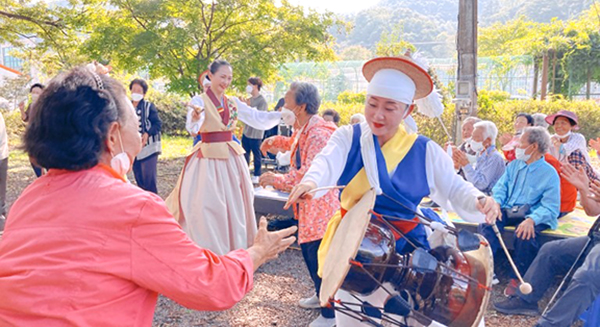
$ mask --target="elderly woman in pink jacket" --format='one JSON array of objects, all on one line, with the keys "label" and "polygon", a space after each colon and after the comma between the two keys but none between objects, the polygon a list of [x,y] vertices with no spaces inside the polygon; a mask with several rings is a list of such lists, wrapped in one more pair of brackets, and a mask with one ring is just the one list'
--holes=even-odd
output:
[{"label": "elderly woman in pink jacket", "polygon": [[24,137],[25,150],[36,164],[48,169],[48,173],[25,189],[10,211],[8,222],[0,247],[0,326],[151,326],[158,292],[189,308],[199,310],[221,310],[231,307],[253,288],[253,272],[262,264],[288,247],[294,240],[290,235],[294,229],[271,233],[267,232],[264,218],[253,246],[220,256],[196,246],[186,235],[167,210],[163,201],[157,196],[128,183],[124,177],[141,147],[136,115],[122,85],[107,76],[101,76],[85,68],[77,68],[54,79],[35,104],[31,121]]}]

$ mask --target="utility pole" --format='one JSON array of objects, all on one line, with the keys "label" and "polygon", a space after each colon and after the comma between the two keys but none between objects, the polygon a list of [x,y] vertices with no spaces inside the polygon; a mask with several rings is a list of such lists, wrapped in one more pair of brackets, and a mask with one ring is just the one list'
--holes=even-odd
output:
[{"label": "utility pole", "polygon": [[455,143],[458,144],[461,140],[461,128],[462,122],[467,116],[477,116],[477,52],[477,0],[459,0],[457,40],[458,62],[456,88],[456,97],[454,101],[456,105],[456,126]]}]

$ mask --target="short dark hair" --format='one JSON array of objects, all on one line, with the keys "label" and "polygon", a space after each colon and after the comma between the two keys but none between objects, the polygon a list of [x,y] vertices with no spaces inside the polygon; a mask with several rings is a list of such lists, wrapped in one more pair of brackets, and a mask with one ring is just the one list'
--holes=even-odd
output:
[{"label": "short dark hair", "polygon": [[262,80],[258,77],[250,77],[247,82],[253,85],[257,86],[258,90],[260,91],[263,85],[263,84]]},{"label": "short dark hair", "polygon": [[515,119],[519,117],[523,117],[526,118],[527,122],[528,125],[533,126],[534,124],[534,120],[532,115],[525,113],[519,113],[516,117]]},{"label": "short dark hair", "polygon": [[130,82],[129,89],[131,92],[133,85],[137,84],[138,85],[143,88],[144,95],[146,94],[148,90],[148,86],[147,82],[143,79],[134,79],[134,80]]},{"label": "short dark hair", "polygon": [[36,84],[31,85],[29,90],[30,94],[34,88],[39,88],[43,90],[45,88],[43,84],[39,83],[34,83]]},{"label": "short dark hair", "polygon": [[340,116],[338,112],[332,109],[326,109],[322,114],[322,116],[329,115],[333,116],[333,122],[337,124],[340,120]]},{"label": "short dark hair", "polygon": [[280,98],[277,103],[274,109],[275,111],[279,111],[283,106],[284,108],[285,103],[285,99],[284,98]]},{"label": "short dark hair", "polygon": [[294,91],[295,100],[296,104],[301,105],[306,103],[306,111],[309,115],[313,115],[317,114],[320,106],[320,98],[317,87],[309,83],[303,82],[293,82],[290,86],[290,90]]},{"label": "short dark hair", "polygon": [[70,71],[59,75],[53,79],[32,107],[32,115],[27,129],[23,137],[23,147],[35,164],[48,169],[54,168],[77,171],[90,168],[98,164],[101,156],[106,150],[106,140],[110,124],[116,121],[122,122],[126,119],[124,113],[128,105],[125,90],[119,82],[105,75],[98,75],[104,87],[100,89],[93,73],[85,67],[78,67]]},{"label": "short dark hair", "polygon": [[229,63],[225,60],[217,59],[219,60],[215,60],[209,65],[209,69],[212,74],[216,74],[220,67],[223,66],[227,66],[231,67],[231,64]]}]

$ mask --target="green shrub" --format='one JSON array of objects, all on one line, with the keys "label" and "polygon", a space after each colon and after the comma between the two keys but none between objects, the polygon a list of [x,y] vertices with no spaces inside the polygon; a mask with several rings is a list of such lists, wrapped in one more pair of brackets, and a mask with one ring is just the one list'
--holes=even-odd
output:
[{"label": "green shrub", "polygon": [[18,139],[22,136],[24,132],[27,124],[22,121],[19,109],[11,111],[2,111],[3,118],[4,118],[8,136],[9,136],[9,139]]},{"label": "green shrub", "polygon": [[189,135],[185,128],[187,110],[186,103],[190,100],[171,93],[161,93],[151,90],[148,93],[147,97],[149,101],[153,102],[157,107],[162,124],[162,133],[169,135]]},{"label": "green shrub", "polygon": [[356,93],[348,91],[344,91],[344,92],[339,93],[337,99],[337,103],[346,104],[364,104],[366,100],[366,91],[358,93]]}]

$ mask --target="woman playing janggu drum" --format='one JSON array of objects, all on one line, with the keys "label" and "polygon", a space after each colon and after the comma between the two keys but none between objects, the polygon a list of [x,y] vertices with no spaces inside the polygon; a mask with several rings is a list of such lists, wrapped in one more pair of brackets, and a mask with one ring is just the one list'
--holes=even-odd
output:
[{"label": "woman playing janggu drum", "polygon": [[[406,236],[397,238],[396,251],[400,253],[408,253],[415,249],[405,240],[428,247],[427,235],[423,225],[418,224],[414,213],[422,199],[427,196],[444,208],[455,211],[464,219],[469,221],[494,223],[500,212],[497,204],[487,196],[482,206],[476,198],[484,195],[454,172],[452,161],[442,148],[424,136],[408,133],[401,122],[413,111],[413,100],[425,97],[433,91],[433,83],[428,73],[407,57],[375,58],[363,65],[363,74],[369,82],[364,112],[367,122],[340,128],[334,133],[324,150],[316,157],[301,183],[292,190],[287,206],[311,196],[308,192],[318,187],[337,185],[347,185],[340,194],[341,210],[330,221],[328,230],[320,249],[319,258],[323,260],[328,248],[328,242],[344,214],[353,207],[369,189],[374,188],[378,194],[373,210],[377,214],[400,218],[404,220],[386,219]],[[364,326],[361,322],[342,314],[336,314],[337,326]],[[377,291],[368,298],[372,305],[382,307],[388,293]],[[336,296],[342,301],[358,303],[351,295],[341,289]],[[403,209],[398,202],[411,209]],[[320,196],[325,191],[315,193]]]}]

